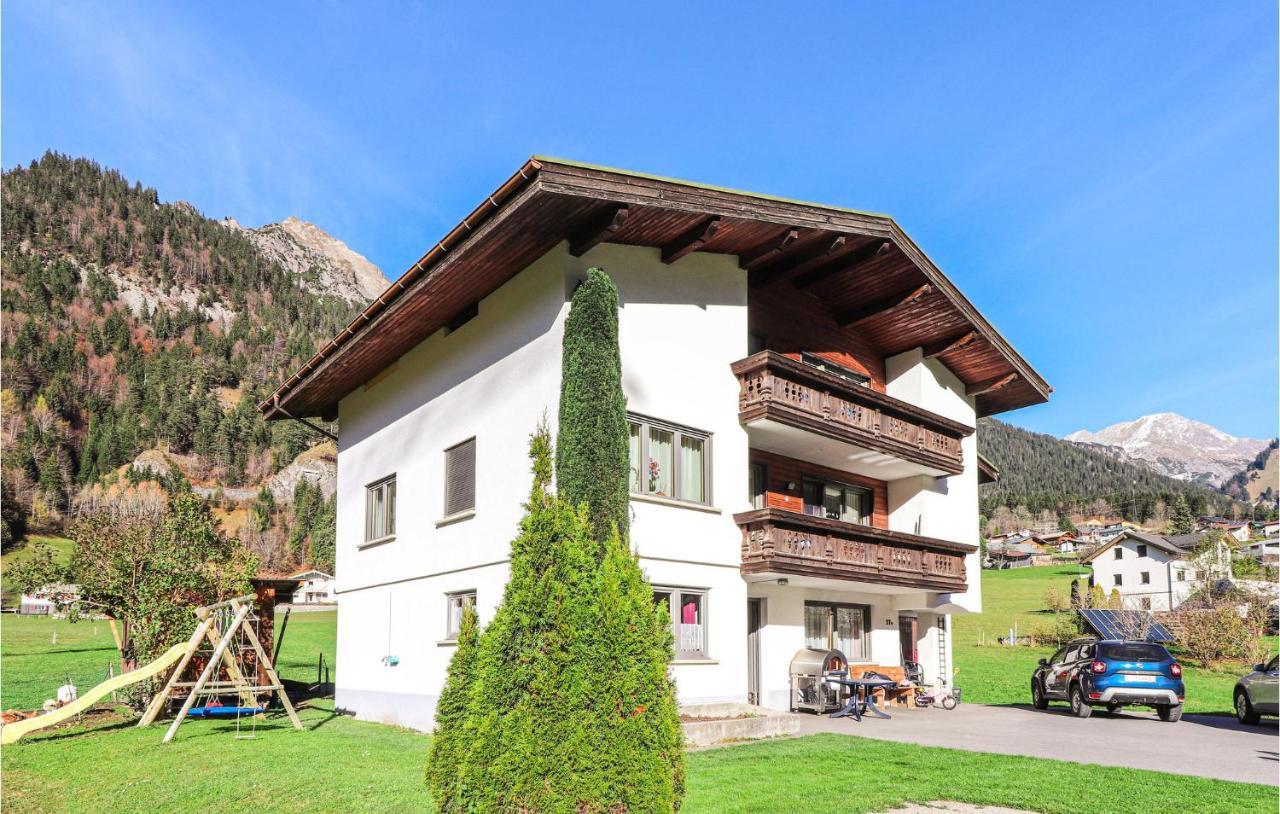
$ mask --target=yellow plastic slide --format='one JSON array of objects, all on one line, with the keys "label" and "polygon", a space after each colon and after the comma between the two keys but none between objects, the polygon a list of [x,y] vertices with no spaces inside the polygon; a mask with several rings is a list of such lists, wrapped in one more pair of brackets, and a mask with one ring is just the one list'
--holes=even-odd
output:
[{"label": "yellow plastic slide", "polygon": [[155,660],[140,668],[114,677],[96,686],[70,703],[45,714],[4,725],[0,732],[0,745],[10,745],[30,732],[59,723],[85,711],[102,698],[117,690],[159,674],[179,660],[187,649],[188,645],[184,643],[175,645]]}]

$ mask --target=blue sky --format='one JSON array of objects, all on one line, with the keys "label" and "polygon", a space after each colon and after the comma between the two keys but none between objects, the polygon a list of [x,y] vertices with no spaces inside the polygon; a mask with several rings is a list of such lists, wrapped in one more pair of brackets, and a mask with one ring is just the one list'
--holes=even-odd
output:
[{"label": "blue sky", "polygon": [[1242,436],[1267,437],[1277,434],[1277,24],[1275,3],[845,3],[827,10],[763,4],[562,4],[535,13],[524,4],[221,3],[217,4],[53,3],[18,0],[4,4],[2,164],[25,163],[49,148],[93,158],[211,215],[257,225],[293,215],[315,222],[396,276],[533,152],[892,214],[1057,389],[1050,403],[1004,416],[1015,424],[1058,435],[1163,411],[1178,412]]}]

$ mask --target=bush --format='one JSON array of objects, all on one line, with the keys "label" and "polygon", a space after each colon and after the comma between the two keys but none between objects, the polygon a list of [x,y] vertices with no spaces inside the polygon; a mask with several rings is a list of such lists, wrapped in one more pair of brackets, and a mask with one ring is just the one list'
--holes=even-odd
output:
[{"label": "bush", "polygon": [[1045,592],[1043,600],[1047,609],[1055,613],[1061,613],[1071,609],[1071,602],[1063,592],[1056,588],[1050,588]]},{"label": "bush", "polygon": [[625,540],[628,536],[629,511],[628,486],[629,431],[621,382],[621,368],[618,335],[618,293],[608,275],[594,267],[574,294],[570,311],[565,321],[556,462],[557,485],[560,496],[573,504],[586,504],[595,540],[601,545],[599,557],[614,525]]},{"label": "bush", "polygon": [[1251,632],[1236,609],[1228,604],[1215,608],[1187,611],[1183,616],[1179,639],[1180,646],[1195,660],[1205,667],[1210,667],[1222,661],[1245,659],[1253,654],[1257,637]]},{"label": "bush", "polygon": [[475,681],[477,648],[479,633],[475,610],[469,606],[464,612],[459,631],[456,650],[450,662],[447,680],[436,707],[436,731],[432,742],[427,764],[427,784],[437,809],[442,814],[463,811],[457,799],[459,780],[457,769],[466,754],[466,724],[468,704]]}]

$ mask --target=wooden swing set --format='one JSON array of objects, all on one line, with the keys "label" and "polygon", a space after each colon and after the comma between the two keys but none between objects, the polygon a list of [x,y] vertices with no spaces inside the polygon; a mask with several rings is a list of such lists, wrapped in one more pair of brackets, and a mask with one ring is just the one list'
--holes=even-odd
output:
[{"label": "wooden swing set", "polygon": [[[149,703],[137,726],[146,727],[153,723],[176,690],[188,689],[184,703],[163,738],[163,743],[171,742],[181,724],[191,713],[197,699],[230,695],[238,696],[239,705],[233,708],[222,707],[218,709],[235,711],[238,737],[254,737],[239,735],[241,714],[251,715],[255,734],[257,717],[265,709],[257,705],[258,695],[275,692],[295,729],[302,730],[302,725],[272,663],[255,630],[254,595],[246,595],[194,609],[199,622],[182,655],[164,687]],[[206,659],[196,681],[182,680],[193,659],[199,664],[199,659]]]}]

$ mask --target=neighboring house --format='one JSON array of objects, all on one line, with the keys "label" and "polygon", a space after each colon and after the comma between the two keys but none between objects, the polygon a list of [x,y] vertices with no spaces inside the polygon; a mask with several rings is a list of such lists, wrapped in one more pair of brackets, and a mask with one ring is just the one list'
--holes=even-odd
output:
[{"label": "neighboring house", "polygon": [[65,608],[78,600],[80,593],[80,586],[73,584],[50,584],[42,587],[30,593],[25,593],[20,596],[18,611],[19,615],[50,615],[61,613]]},{"label": "neighboring house", "polygon": [[1280,537],[1280,521],[1256,521],[1250,524],[1254,535],[1255,536],[1266,538]]},{"label": "neighboring house", "polygon": [[782,710],[792,706],[789,665],[801,647],[839,648],[856,666],[920,661],[929,682],[949,682],[952,674],[950,614],[979,611],[977,418],[1045,401],[1050,388],[888,217],[545,159],[527,162],[260,407],[269,419],[340,417],[337,501],[338,706],[361,717],[428,729],[453,650],[457,622],[469,604],[486,624],[501,600],[510,551],[529,488],[528,437],[542,419],[558,416],[563,327],[571,294],[590,266],[604,267],[619,289],[622,374],[631,427],[632,542],[659,602],[670,606],[676,652],[671,667],[682,703],[751,701]]},{"label": "neighboring house", "polygon": [[1280,540],[1269,538],[1245,544],[1239,550],[1241,554],[1251,557],[1264,564],[1272,565],[1280,563]]},{"label": "neighboring house", "polygon": [[1128,530],[1084,556],[1081,561],[1092,566],[1091,585],[1097,585],[1107,592],[1117,589],[1127,609],[1174,610],[1198,588],[1213,579],[1231,577],[1231,550],[1225,541],[1219,540],[1213,550],[1196,557],[1194,553],[1204,537],[1201,533],[1173,536],[1163,536]]},{"label": "neighboring house", "polygon": [[317,570],[312,569],[292,575],[292,579],[301,580],[301,585],[294,591],[293,604],[330,604],[336,602],[335,585],[335,578],[330,574]]},{"label": "neighboring house", "polygon": [[1251,527],[1249,522],[1245,521],[1239,521],[1227,524],[1223,531],[1229,537],[1239,543],[1244,543],[1251,539]]}]

